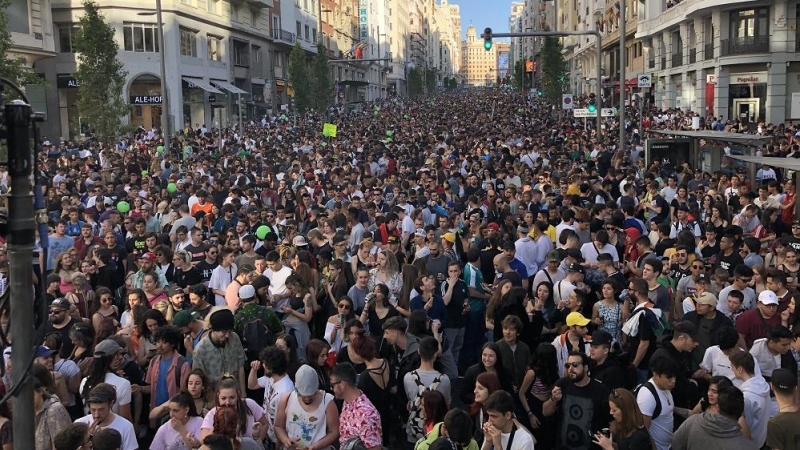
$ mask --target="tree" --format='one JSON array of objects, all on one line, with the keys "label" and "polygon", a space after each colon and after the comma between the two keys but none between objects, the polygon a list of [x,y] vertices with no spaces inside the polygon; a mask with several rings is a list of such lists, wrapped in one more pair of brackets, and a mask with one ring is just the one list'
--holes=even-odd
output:
[{"label": "tree", "polygon": [[10,49],[13,44],[10,31],[8,29],[8,16],[6,11],[13,0],[0,0],[0,76],[9,80],[19,86],[23,86],[27,84],[43,84],[44,80],[32,71],[26,68],[26,62],[24,57],[11,53]]},{"label": "tree", "polygon": [[568,72],[568,67],[563,54],[563,47],[559,39],[552,37],[546,37],[541,52],[541,63],[539,67],[540,83],[540,87],[547,99],[554,104],[560,104],[564,92],[567,85]]},{"label": "tree", "polygon": [[103,139],[113,138],[119,132],[122,117],[130,112],[130,107],[122,96],[127,74],[117,57],[118,53],[118,45],[114,38],[116,30],[106,23],[96,3],[91,0],[84,0],[84,13],[79,22],[79,27],[74,46],[78,62],[75,77],[79,84],[78,99],[77,104],[81,117],[85,119],[97,136]]},{"label": "tree", "polygon": [[432,94],[436,90],[437,82],[437,75],[438,71],[434,68],[428,68],[425,72],[425,84],[427,92]]},{"label": "tree", "polygon": [[296,42],[289,59],[289,76],[294,92],[294,107],[297,112],[303,112],[314,106],[312,94],[312,82],[307,62],[306,53],[299,42]]},{"label": "tree", "polygon": [[409,69],[407,75],[408,94],[412,97],[423,93],[423,77],[421,72],[418,68],[414,67]]},{"label": "tree", "polygon": [[[515,89],[520,90],[522,89],[522,78],[525,74],[524,69],[524,63],[520,61],[516,61],[513,63],[512,74],[512,82]],[[525,84],[527,90],[531,88],[529,79],[526,79]]]},{"label": "tree", "polygon": [[317,110],[324,111],[332,103],[333,89],[333,84],[331,79],[326,47],[321,42],[317,44],[317,54],[313,62],[311,82],[313,84],[312,89],[313,95],[312,100]]}]

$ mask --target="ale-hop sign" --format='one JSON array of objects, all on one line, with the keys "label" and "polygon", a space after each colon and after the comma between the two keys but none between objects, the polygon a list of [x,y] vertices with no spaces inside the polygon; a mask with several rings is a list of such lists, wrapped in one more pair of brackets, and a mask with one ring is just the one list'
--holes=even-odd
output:
[{"label": "ale-hop sign", "polygon": [[153,96],[130,96],[130,104],[139,105],[158,105],[162,104],[162,95],[155,95]]}]

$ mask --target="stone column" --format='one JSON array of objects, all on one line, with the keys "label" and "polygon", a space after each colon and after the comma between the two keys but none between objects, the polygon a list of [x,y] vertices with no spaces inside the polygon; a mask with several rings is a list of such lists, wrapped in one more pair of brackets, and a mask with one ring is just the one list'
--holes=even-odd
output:
[{"label": "stone column", "polygon": [[777,62],[771,64],[768,70],[767,98],[765,107],[766,115],[763,119],[768,123],[782,123],[787,115],[786,107],[787,85],[787,68],[785,64]]}]

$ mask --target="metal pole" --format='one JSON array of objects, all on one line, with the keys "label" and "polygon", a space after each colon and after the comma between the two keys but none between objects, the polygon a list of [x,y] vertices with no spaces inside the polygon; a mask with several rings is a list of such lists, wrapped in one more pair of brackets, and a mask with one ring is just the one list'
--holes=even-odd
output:
[{"label": "metal pole", "polygon": [[241,93],[239,93],[238,96],[238,122],[240,137],[243,138],[244,136],[243,124],[242,109],[242,100]]},{"label": "metal pole", "polygon": [[[601,86],[602,56],[602,46],[601,37],[599,32],[595,30],[594,33],[597,39],[596,47],[597,59],[597,65],[596,72],[597,76],[595,85],[598,94]],[[597,130],[597,137],[600,138],[602,130],[601,127],[601,119],[602,101],[599,108],[597,108],[596,126]],[[598,95],[598,101],[600,100]]]},{"label": "metal pole", "polygon": [[644,132],[642,124],[643,122],[644,102],[644,98],[641,91],[638,95],[639,103],[639,127],[640,143],[644,143]]},{"label": "metal pole", "polygon": [[626,78],[625,74],[626,60],[626,5],[626,0],[619,0],[620,8],[620,38],[619,42],[620,48],[620,100],[619,117],[620,125],[619,130],[620,150],[624,151],[626,139],[625,120],[625,82]]},{"label": "metal pole", "polygon": [[156,13],[158,24],[158,33],[161,53],[160,64],[160,86],[162,94],[162,128],[165,138],[165,146],[170,148],[170,141],[172,134],[171,125],[171,116],[168,91],[167,89],[165,56],[164,28],[164,24],[162,18],[162,11],[161,0],[156,0]]},{"label": "metal pole", "polygon": [[14,441],[12,446],[16,450],[29,450],[34,448],[35,424],[35,412],[33,406],[33,379],[27,376],[28,363],[33,357],[33,335],[34,331],[33,308],[34,303],[32,282],[33,274],[30,260],[34,247],[34,232],[35,224],[31,180],[33,165],[33,156],[30,144],[32,108],[26,104],[16,103],[5,105],[5,114],[7,129],[9,160],[9,171],[12,187],[8,208],[9,212],[8,224],[9,232],[8,238],[9,274],[11,335],[13,339],[14,353],[11,374],[13,382],[22,384],[13,404],[14,413],[13,428]]}]

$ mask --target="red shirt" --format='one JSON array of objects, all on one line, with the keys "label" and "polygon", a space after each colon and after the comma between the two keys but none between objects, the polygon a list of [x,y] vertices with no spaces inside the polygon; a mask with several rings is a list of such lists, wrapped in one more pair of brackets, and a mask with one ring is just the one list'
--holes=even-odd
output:
[{"label": "red shirt", "polygon": [[781,325],[781,317],[777,312],[771,318],[767,319],[763,318],[758,308],[754,308],[743,313],[737,318],[735,327],[738,334],[743,335],[748,350],[752,347],[754,341],[758,339],[767,337],[767,330],[769,327]]},{"label": "red shirt", "polygon": [[[794,207],[783,209],[781,211],[781,218],[783,223],[790,224],[795,220],[796,216],[796,204]],[[785,198],[782,204],[787,205],[794,201],[795,194],[791,194],[785,191]]]}]

